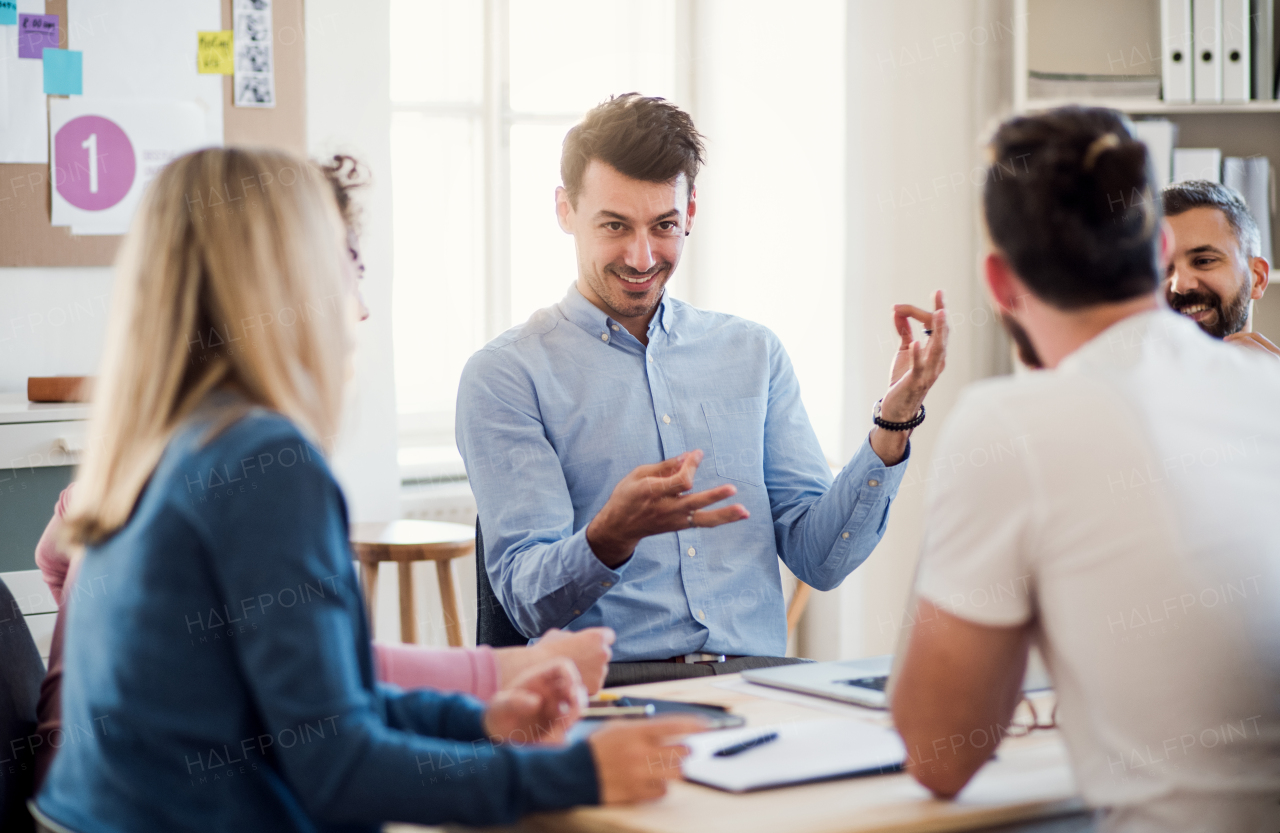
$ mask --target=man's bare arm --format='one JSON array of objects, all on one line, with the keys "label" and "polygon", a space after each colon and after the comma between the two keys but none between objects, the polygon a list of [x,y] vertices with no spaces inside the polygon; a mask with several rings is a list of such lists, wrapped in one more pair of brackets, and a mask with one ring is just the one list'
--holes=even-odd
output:
[{"label": "man's bare arm", "polygon": [[942,798],[956,795],[993,753],[1019,701],[1030,642],[1030,625],[1008,628],[981,626],[947,613],[923,599],[919,601],[914,621],[937,623],[930,629],[917,626],[911,637],[906,657],[894,681],[891,706],[894,722],[907,748],[907,770],[923,785]]}]

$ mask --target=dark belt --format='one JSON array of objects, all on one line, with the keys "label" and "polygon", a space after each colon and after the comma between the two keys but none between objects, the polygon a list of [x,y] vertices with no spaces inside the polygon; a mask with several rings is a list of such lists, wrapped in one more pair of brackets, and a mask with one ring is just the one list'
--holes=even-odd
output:
[{"label": "dark belt", "polygon": [[647,660],[653,662],[677,663],[686,664],[709,664],[744,658],[745,655],[723,655],[703,653],[694,653],[663,659]]}]

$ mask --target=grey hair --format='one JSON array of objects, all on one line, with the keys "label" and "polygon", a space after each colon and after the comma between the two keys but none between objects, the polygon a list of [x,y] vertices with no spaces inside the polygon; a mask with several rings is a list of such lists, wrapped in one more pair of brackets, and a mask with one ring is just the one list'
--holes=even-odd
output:
[{"label": "grey hair", "polygon": [[1205,207],[1214,208],[1223,212],[1243,254],[1249,258],[1262,256],[1259,228],[1242,195],[1234,189],[1221,184],[1205,180],[1187,180],[1167,186],[1162,193],[1163,207],[1165,216],[1176,216],[1194,208]]}]

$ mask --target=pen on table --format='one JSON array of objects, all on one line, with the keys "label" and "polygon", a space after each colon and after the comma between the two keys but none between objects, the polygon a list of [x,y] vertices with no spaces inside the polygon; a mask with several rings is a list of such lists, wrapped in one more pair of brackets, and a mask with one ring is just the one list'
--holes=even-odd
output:
[{"label": "pen on table", "polygon": [[654,715],[656,710],[652,704],[640,706],[612,706],[590,707],[583,710],[581,714],[582,719],[593,718],[647,717]]},{"label": "pen on table", "polygon": [[758,746],[766,744],[775,740],[779,737],[777,732],[772,732],[737,743],[719,750],[713,753],[715,757],[726,757],[736,755]]}]

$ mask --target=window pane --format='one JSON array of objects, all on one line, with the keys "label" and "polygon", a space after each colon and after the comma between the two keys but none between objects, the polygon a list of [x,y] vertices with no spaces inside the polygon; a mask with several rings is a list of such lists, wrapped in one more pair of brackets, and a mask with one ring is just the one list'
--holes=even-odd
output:
[{"label": "window pane", "polygon": [[560,230],[555,213],[555,189],[560,184],[559,167],[561,141],[570,124],[560,125],[514,125],[511,130],[510,147],[511,161],[510,218],[511,318],[513,324],[523,323],[534,311],[559,301],[576,278],[576,261],[572,237]]},{"label": "window pane", "polygon": [[394,298],[392,318],[398,410],[402,413],[445,411],[452,416],[460,372],[466,360],[482,344],[483,330],[480,294],[483,282],[481,135],[477,122],[468,118],[428,117],[418,113],[403,112],[392,115],[391,143],[393,172]]},{"label": "window pane", "polygon": [[510,7],[510,106],[517,112],[543,112],[582,113],[613,94],[631,91],[673,98],[674,78],[675,0],[644,2],[633,0],[512,0]]},{"label": "window pane", "polygon": [[483,31],[483,3],[478,0],[391,0],[391,97],[393,101],[457,103],[479,103],[482,95],[484,42]]}]

